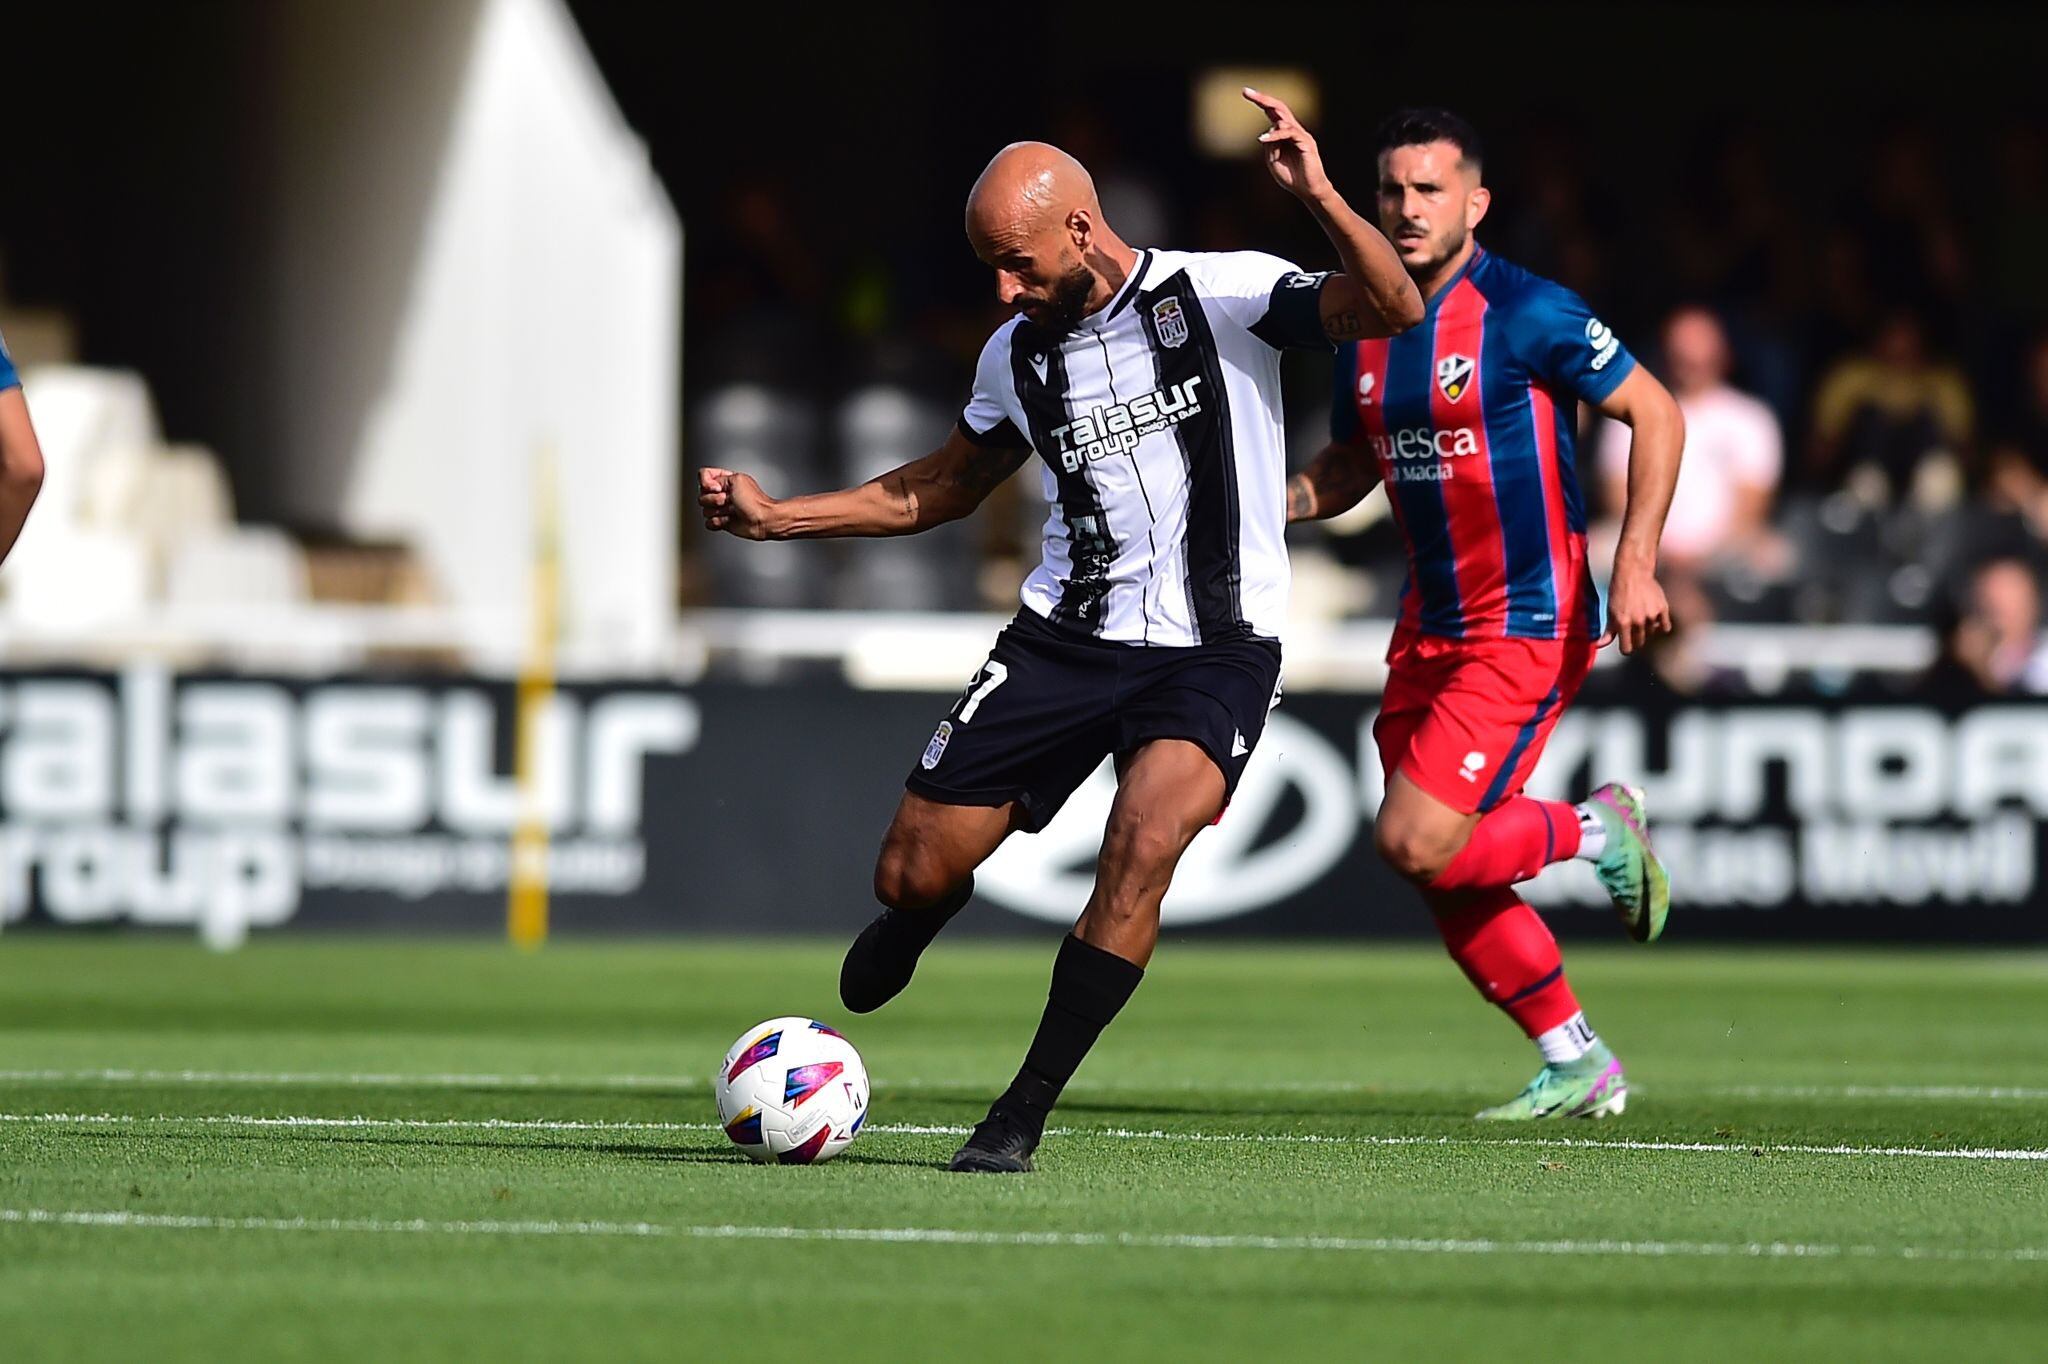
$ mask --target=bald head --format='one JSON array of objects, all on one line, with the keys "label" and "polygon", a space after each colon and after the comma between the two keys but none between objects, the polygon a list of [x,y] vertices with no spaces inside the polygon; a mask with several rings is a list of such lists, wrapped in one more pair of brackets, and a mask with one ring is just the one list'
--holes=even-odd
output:
[{"label": "bald head", "polygon": [[1105,224],[1092,178],[1079,162],[1053,145],[1019,141],[1000,150],[972,187],[966,206],[966,230],[977,256],[997,271],[998,297],[1035,323],[1057,331],[1071,330],[1088,312],[1105,304],[1126,276],[1136,256]]},{"label": "bald head", "polygon": [[1086,209],[1099,220],[1100,211],[1093,180],[1079,161],[1050,144],[1029,141],[1010,144],[997,153],[975,182],[967,201],[967,227],[970,237],[1058,221],[1075,209]]}]

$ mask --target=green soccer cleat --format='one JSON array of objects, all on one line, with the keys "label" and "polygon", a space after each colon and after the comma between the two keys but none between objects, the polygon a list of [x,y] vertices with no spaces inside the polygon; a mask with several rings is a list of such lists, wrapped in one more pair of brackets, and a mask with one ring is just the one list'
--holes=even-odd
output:
[{"label": "green soccer cleat", "polygon": [[1599,1119],[1622,1114],[1626,1106],[1627,1086],[1621,1064],[1605,1044],[1598,1044],[1580,1061],[1562,1065],[1546,1065],[1519,1095],[1503,1104],[1480,1111],[1475,1117],[1482,1121],[1529,1121],[1554,1118],[1582,1118]]},{"label": "green soccer cleat", "polygon": [[1642,944],[1657,940],[1664,928],[1671,900],[1668,873],[1648,842],[1645,800],[1640,788],[1611,782],[1595,790],[1585,802],[1605,827],[1605,848],[1594,867],[1631,939]]}]

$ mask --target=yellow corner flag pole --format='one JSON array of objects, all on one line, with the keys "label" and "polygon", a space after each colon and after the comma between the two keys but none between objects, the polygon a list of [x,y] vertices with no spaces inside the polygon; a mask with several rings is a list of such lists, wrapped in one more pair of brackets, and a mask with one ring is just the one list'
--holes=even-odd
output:
[{"label": "yellow corner flag pole", "polygon": [[515,776],[522,811],[512,841],[508,901],[508,934],[513,945],[526,950],[538,949],[547,938],[549,914],[549,831],[540,788],[540,726],[554,693],[560,581],[559,513],[552,449],[543,446],[535,456],[534,551],[531,573],[531,632],[527,657],[517,681],[515,755]]}]

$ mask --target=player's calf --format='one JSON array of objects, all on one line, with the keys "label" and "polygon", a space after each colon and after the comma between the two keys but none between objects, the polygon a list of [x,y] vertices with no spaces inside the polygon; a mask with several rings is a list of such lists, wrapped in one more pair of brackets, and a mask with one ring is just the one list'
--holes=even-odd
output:
[{"label": "player's calf", "polygon": [[1222,807],[1227,793],[1221,772],[1197,745],[1183,740],[1160,740],[1140,748],[1125,769],[1106,829],[1095,888],[1076,928],[1061,944],[1040,1025],[1018,1075],[949,1164],[956,1172],[1027,1173],[1050,1112],[1086,1055],[1137,989],[1157,938],[1160,905],[1177,863],[1193,839]]}]

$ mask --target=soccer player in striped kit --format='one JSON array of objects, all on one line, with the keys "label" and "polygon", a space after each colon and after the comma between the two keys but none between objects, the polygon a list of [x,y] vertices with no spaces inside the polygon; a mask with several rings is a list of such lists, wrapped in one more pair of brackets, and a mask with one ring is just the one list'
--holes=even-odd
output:
[{"label": "soccer player in striped kit", "polygon": [[[1541,1049],[1544,1067],[1518,1097],[1477,1115],[1491,1121],[1620,1114],[1627,1092],[1621,1065],[1584,1019],[1547,926],[1512,887],[1557,860],[1592,861],[1632,939],[1646,943],[1661,934],[1669,904],[1668,877],[1647,841],[1642,792],[1622,784],[1604,785],[1579,805],[1528,798],[1522,786],[1601,646],[1612,638],[1630,653],[1671,622],[1655,573],[1657,545],[1677,475],[1684,423],[1674,400],[1574,293],[1485,251],[1471,236],[1489,207],[1475,131],[1445,110],[1407,110],[1390,118],[1378,137],[1379,221],[1427,301],[1423,323],[1397,336],[1346,343],[1338,356],[1331,442],[1289,486],[1289,520],[1333,517],[1382,483],[1406,545],[1410,568],[1375,732],[1387,785],[1374,836],[1381,857],[1420,888],[1453,957],[1485,998],[1505,1011]],[[1572,457],[1580,401],[1632,428],[1628,495],[1603,634],[1599,598],[1586,562],[1586,522]],[[1295,131],[1282,109],[1275,130]]]},{"label": "soccer player in striped kit", "polygon": [[857,488],[777,500],[737,470],[701,469],[699,499],[707,527],[755,540],[908,534],[966,515],[1036,452],[1048,506],[1042,561],[1022,586],[1022,608],[917,758],[879,856],[873,885],[885,909],[856,939],[842,964],[841,1002],[865,1014],[906,988],[923,949],[972,896],[974,871],[1011,833],[1039,831],[1105,757],[1114,757],[1118,781],[1091,896],[1056,957],[1045,1011],[1020,1071],[949,1164],[960,1172],[1027,1173],[1054,1103],[1090,1048],[1135,991],[1157,941],[1160,904],[1182,853],[1223,810],[1278,698],[1288,579],[1280,351],[1397,332],[1421,317],[1422,298],[1385,237],[1344,203],[1294,142],[1268,142],[1268,167],[1320,220],[1345,272],[1307,272],[1264,252],[1182,252],[1131,247],[1112,231],[1083,166],[1045,143],[1014,143],[991,161],[968,198],[967,234],[1014,316],[984,346],[969,399],[941,449]]}]

